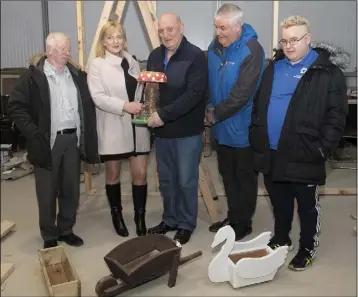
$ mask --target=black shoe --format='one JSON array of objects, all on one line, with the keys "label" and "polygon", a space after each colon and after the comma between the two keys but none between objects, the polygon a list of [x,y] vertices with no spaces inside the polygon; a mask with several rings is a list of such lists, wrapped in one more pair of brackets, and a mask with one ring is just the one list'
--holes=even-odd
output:
[{"label": "black shoe", "polygon": [[281,246],[288,246],[288,251],[292,251],[294,247],[293,246],[291,239],[289,237],[285,239],[281,239],[274,235],[270,240],[268,244],[269,247],[273,250],[274,250]]},{"label": "black shoe", "polygon": [[147,185],[142,185],[138,186],[136,185],[132,185],[132,190],[134,209],[134,220],[136,227],[136,232],[138,236],[142,236],[146,235],[147,231],[145,219],[146,206],[147,194]]},{"label": "black shoe", "polygon": [[163,222],[162,222],[158,225],[148,229],[148,233],[151,234],[166,234],[168,232],[177,230],[177,228],[174,228],[167,225]]},{"label": "black shoe", "polygon": [[45,240],[44,243],[43,247],[44,249],[49,248],[56,247],[57,245],[57,240],[53,239],[54,240]]},{"label": "black shoe", "polygon": [[248,235],[252,233],[252,227],[250,226],[245,226],[238,224],[231,224],[231,227],[234,229],[235,233],[235,241],[238,241],[242,239]]},{"label": "black shoe", "polygon": [[312,264],[316,251],[305,248],[300,248],[298,252],[295,257],[291,260],[288,267],[293,270],[298,271],[302,271],[308,268]]},{"label": "black shoe", "polygon": [[216,233],[219,229],[229,224],[229,220],[230,219],[226,218],[224,220],[213,224],[209,227],[209,231],[212,232]]},{"label": "black shoe", "polygon": [[78,236],[73,233],[66,235],[59,236],[58,241],[62,241],[71,246],[77,246],[75,247],[82,246],[84,244],[83,240]]},{"label": "black shoe", "polygon": [[173,240],[178,241],[181,245],[185,244],[189,241],[192,234],[192,232],[188,230],[182,229],[178,229],[178,230],[173,239]]},{"label": "black shoe", "polygon": [[113,226],[116,232],[119,236],[126,237],[130,234],[129,233],[124,221],[122,213],[121,198],[121,183],[111,185],[107,184],[106,187],[106,192],[111,211],[112,221]]}]

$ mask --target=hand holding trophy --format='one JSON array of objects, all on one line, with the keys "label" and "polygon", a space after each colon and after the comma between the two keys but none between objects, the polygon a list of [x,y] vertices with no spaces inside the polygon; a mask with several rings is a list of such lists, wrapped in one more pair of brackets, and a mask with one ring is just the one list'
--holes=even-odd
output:
[{"label": "hand holding trophy", "polygon": [[132,122],[137,125],[146,125],[150,117],[153,113],[157,111],[157,105],[159,101],[159,83],[167,83],[167,78],[165,74],[161,72],[154,72],[144,71],[146,72],[141,72],[137,80],[140,83],[145,83],[144,92],[143,108],[139,116],[133,119]]}]

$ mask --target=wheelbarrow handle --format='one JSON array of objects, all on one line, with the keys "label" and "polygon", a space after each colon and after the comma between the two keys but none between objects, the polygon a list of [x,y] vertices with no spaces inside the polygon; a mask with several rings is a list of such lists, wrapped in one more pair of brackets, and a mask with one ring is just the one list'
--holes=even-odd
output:
[{"label": "wheelbarrow handle", "polygon": [[203,254],[202,251],[197,251],[197,252],[190,254],[184,257],[182,257],[180,258],[179,265],[182,265],[192,260],[193,259],[198,257],[202,255]]}]

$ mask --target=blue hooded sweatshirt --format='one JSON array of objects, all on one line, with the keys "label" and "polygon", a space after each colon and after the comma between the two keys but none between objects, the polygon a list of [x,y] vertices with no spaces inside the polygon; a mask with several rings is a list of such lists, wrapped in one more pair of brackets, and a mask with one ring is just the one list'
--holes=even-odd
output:
[{"label": "blue hooded sweatshirt", "polygon": [[241,37],[224,50],[219,43],[215,40],[210,44],[208,49],[209,87],[209,103],[208,107],[214,108],[214,115],[216,122],[213,128],[214,137],[218,140],[219,144],[235,147],[249,147],[248,134],[249,126],[251,122],[252,102],[256,91],[259,85],[264,68],[265,62],[265,55],[262,47],[257,40],[258,37],[254,29],[248,24],[243,24]]}]

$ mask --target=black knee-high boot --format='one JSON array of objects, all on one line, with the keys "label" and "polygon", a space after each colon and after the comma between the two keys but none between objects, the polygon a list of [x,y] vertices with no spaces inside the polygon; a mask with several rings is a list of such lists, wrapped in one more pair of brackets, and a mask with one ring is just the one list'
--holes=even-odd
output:
[{"label": "black knee-high boot", "polygon": [[123,237],[127,237],[129,234],[122,215],[121,193],[121,185],[122,184],[119,183],[115,184],[111,184],[113,185],[107,184],[106,187],[106,192],[108,199],[109,204],[111,209],[111,213],[113,225],[118,235]]},{"label": "black knee-high boot", "polygon": [[147,232],[145,220],[146,205],[147,197],[147,185],[132,185],[132,190],[134,209],[134,219],[136,226],[136,231],[138,236],[141,236],[146,235]]}]

